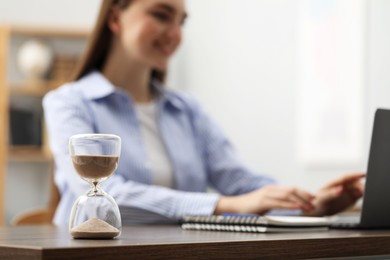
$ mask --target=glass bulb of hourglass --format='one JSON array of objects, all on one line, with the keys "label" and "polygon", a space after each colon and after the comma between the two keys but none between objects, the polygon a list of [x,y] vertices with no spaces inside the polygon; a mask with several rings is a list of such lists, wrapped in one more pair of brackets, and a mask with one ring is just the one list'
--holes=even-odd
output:
[{"label": "glass bulb of hourglass", "polygon": [[111,155],[106,156],[100,155],[73,155],[72,160],[74,167],[79,175],[90,184],[93,188],[95,193],[98,191],[99,185],[102,181],[106,180],[115,170],[117,166],[119,160],[119,156],[114,156],[116,155],[110,156]]},{"label": "glass bulb of hourglass", "polygon": [[119,137],[114,135],[94,134],[86,134],[82,135],[75,135],[70,138],[69,145],[70,153],[73,165],[80,177],[89,183],[90,189],[76,200],[72,208],[69,226],[70,234],[75,238],[113,238],[119,236],[121,229],[121,220],[119,208],[115,201],[109,194],[102,190],[100,184],[109,178],[116,169],[119,161],[121,141]]}]

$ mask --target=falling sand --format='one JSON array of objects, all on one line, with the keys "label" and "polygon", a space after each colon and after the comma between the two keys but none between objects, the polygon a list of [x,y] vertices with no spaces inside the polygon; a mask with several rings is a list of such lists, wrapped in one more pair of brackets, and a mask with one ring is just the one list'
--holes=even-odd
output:
[{"label": "falling sand", "polygon": [[92,218],[79,225],[72,228],[70,232],[73,238],[82,238],[86,239],[90,238],[99,239],[111,239],[119,235],[120,231],[118,229],[104,221],[96,218]]}]

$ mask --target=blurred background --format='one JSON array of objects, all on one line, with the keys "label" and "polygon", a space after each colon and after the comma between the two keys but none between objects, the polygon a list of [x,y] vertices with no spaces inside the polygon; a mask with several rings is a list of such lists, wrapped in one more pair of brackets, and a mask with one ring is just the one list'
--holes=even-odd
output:
[{"label": "blurred background", "polygon": [[[170,64],[168,83],[170,88],[191,92],[224,130],[245,161],[258,172],[270,174],[284,183],[298,186],[314,191],[327,181],[347,172],[365,171],[373,117],[376,107],[390,108],[390,16],[390,0],[186,0],[189,18],[184,27],[184,42]],[[4,222],[9,223],[13,217],[27,210],[46,206],[49,200],[50,158],[41,119],[40,103],[42,95],[63,82],[80,54],[97,15],[100,0],[77,1],[73,0],[0,0],[0,25],[7,25],[0,35],[0,45],[1,129],[1,142],[0,163],[4,164],[1,174],[0,214],[4,215]],[[41,63],[42,73],[29,73],[29,61],[34,60],[28,53],[32,48],[49,62]],[[32,138],[25,140],[19,138],[29,133]]]}]

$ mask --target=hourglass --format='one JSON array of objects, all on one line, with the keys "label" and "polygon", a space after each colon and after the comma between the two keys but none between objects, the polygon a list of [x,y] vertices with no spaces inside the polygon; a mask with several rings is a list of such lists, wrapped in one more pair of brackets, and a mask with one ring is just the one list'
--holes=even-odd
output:
[{"label": "hourglass", "polygon": [[112,196],[102,190],[101,183],[110,177],[116,169],[119,161],[121,146],[121,138],[115,135],[105,134],[83,134],[72,136],[69,141],[69,149],[71,158],[73,165],[80,177],[89,183],[90,189],[76,200],[72,208],[70,217],[69,228],[70,233],[73,238],[85,238],[110,239],[119,236],[121,232],[121,218],[119,208]]}]

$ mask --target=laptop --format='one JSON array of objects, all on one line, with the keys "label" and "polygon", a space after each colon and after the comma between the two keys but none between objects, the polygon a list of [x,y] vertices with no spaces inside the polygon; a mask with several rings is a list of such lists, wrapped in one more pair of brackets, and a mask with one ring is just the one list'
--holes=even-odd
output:
[{"label": "laptop", "polygon": [[330,227],[333,228],[356,228],[363,229],[386,228],[390,228],[390,110],[384,109],[377,109],[375,115],[372,133],[371,145],[369,154],[365,188],[360,216],[355,216],[353,221],[350,219],[347,221],[341,217],[339,218],[336,216]]}]

